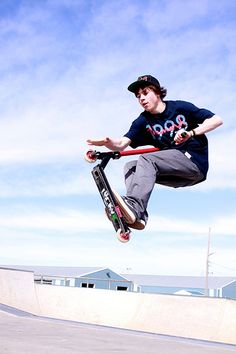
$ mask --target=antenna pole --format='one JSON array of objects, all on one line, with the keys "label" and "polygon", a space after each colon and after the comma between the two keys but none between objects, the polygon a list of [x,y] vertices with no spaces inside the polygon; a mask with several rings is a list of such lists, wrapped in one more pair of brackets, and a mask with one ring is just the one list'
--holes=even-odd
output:
[{"label": "antenna pole", "polygon": [[210,263],[209,260],[211,253],[210,255],[210,250],[211,234],[211,229],[209,226],[208,236],[208,240],[207,253],[206,264],[206,268],[205,285],[205,296],[209,296],[209,267]]}]

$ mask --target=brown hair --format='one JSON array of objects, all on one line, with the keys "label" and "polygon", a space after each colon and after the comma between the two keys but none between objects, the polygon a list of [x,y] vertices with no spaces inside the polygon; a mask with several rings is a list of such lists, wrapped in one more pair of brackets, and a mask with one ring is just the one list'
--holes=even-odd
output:
[{"label": "brown hair", "polygon": [[166,88],[160,86],[160,88],[157,88],[157,87],[153,85],[148,85],[150,86],[146,86],[148,87],[155,93],[160,96],[161,99],[164,99],[167,94],[167,89],[164,89]]},{"label": "brown hair", "polygon": [[[160,86],[159,89],[157,86],[153,85],[148,85],[143,88],[148,88],[152,90],[155,93],[160,96],[161,99],[164,99],[167,94],[167,89],[164,89],[166,88]],[[138,93],[138,92],[140,88],[140,87],[136,90],[135,95],[136,97]]]}]

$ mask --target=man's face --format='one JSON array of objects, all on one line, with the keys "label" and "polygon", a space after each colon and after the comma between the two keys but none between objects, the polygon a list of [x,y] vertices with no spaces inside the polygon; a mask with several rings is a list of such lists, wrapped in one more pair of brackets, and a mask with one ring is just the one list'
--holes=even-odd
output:
[{"label": "man's face", "polygon": [[147,87],[143,88],[140,88],[136,96],[141,106],[147,111],[151,113],[156,113],[158,104],[160,102],[160,98],[151,88]]}]

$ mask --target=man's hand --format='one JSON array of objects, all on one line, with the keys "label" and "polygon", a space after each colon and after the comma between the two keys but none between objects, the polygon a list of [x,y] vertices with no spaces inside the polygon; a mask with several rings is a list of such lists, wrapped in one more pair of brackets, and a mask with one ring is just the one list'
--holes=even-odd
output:
[{"label": "man's hand", "polygon": [[176,145],[178,145],[186,141],[190,138],[192,137],[192,135],[191,131],[187,131],[182,129],[178,131],[177,132],[174,139]]},{"label": "man's hand", "polygon": [[120,141],[120,140],[117,141],[108,137],[107,137],[103,139],[94,140],[92,139],[88,139],[87,141],[88,145],[100,146],[104,146],[109,149],[114,151],[115,150],[120,150],[120,145],[119,147]]},{"label": "man's hand", "polygon": [[106,146],[107,143],[109,143],[110,139],[107,137],[103,139],[97,139],[99,140],[95,139],[97,140],[89,139],[87,141],[88,145],[101,146]]},{"label": "man's hand", "polygon": [[104,146],[109,149],[113,151],[117,151],[115,150],[121,151],[125,149],[129,145],[131,141],[129,138],[125,137],[123,137],[119,139],[114,139],[107,137],[106,138],[97,140],[89,139],[87,141],[88,145],[100,146]]}]

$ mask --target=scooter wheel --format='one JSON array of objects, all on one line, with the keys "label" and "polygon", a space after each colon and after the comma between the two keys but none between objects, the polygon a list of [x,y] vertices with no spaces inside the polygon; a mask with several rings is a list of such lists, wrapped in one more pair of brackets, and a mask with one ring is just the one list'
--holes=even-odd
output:
[{"label": "scooter wheel", "polygon": [[84,157],[87,162],[92,163],[96,162],[97,158],[95,154],[97,152],[94,150],[89,150],[85,152]]},{"label": "scooter wheel", "polygon": [[118,229],[116,235],[117,233],[117,237],[120,242],[125,243],[129,241],[131,237],[131,232],[130,230],[126,232],[122,232],[122,230],[120,229]]}]

